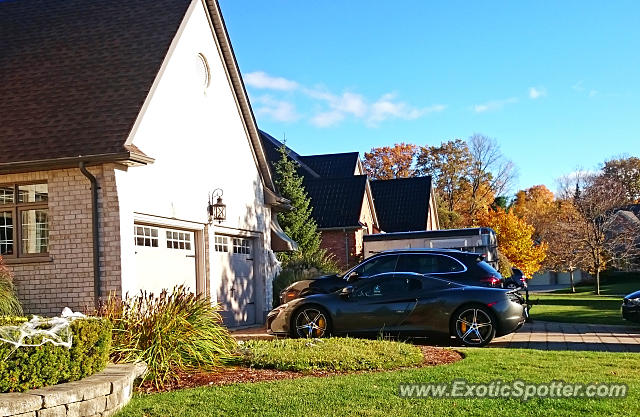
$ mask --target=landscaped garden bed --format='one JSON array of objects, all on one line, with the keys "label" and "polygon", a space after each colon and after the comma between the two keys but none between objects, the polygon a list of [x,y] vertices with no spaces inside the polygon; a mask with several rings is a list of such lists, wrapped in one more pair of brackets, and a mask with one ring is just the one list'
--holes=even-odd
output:
[{"label": "landscaped garden bed", "polygon": [[426,346],[416,346],[402,342],[345,338],[331,338],[329,339],[288,339],[268,341],[251,341],[242,343],[239,355],[226,366],[207,372],[178,372],[170,382],[160,387],[149,381],[143,383],[139,390],[146,393],[170,391],[201,386],[220,385],[302,378],[306,376],[321,377],[378,371],[404,369],[453,363],[463,358],[456,350]]}]

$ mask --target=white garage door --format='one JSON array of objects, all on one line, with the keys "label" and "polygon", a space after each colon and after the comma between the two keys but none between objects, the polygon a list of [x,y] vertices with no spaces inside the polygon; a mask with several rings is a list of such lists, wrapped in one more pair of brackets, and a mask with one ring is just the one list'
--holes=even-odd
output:
[{"label": "white garage door", "polygon": [[134,228],[135,234],[135,254],[138,292],[142,290],[159,294],[164,288],[169,290],[178,285],[183,285],[196,293],[196,266],[194,232],[161,227],[135,224]]},{"label": "white garage door", "polygon": [[221,285],[218,290],[217,297],[223,308],[222,315],[226,325],[232,327],[251,325],[256,322],[255,290],[254,274],[253,239],[238,237],[217,235],[215,239],[215,251],[217,258],[217,264],[221,274],[220,281]]}]

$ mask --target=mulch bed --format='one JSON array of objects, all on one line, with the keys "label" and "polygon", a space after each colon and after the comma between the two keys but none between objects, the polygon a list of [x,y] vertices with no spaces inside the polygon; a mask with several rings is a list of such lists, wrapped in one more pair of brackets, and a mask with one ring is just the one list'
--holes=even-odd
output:
[{"label": "mulch bed", "polygon": [[[168,383],[162,388],[158,389],[149,382],[143,383],[137,390],[144,393],[164,392],[204,386],[225,385],[240,383],[248,383],[300,378],[308,376],[321,377],[349,374],[359,374],[367,372],[379,372],[377,371],[356,371],[352,372],[342,371],[325,371],[319,370],[307,372],[284,371],[269,369],[260,369],[237,366],[235,367],[227,367],[211,372],[182,373],[177,375],[176,380]],[[433,366],[453,363],[463,359],[463,355],[455,350],[429,346],[419,346],[424,356],[424,362],[421,366]]]}]

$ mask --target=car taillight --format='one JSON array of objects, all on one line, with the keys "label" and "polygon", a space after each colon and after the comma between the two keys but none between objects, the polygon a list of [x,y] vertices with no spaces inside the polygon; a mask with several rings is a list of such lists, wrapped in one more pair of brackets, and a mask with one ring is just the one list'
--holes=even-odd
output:
[{"label": "car taillight", "polygon": [[480,282],[486,283],[490,285],[491,286],[495,286],[499,284],[500,283],[500,279],[494,276],[487,276],[489,277],[484,277],[480,279]]}]

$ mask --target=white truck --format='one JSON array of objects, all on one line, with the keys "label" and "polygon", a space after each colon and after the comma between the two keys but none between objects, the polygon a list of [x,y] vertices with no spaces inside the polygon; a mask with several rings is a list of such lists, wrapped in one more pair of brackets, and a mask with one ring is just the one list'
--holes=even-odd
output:
[{"label": "white truck", "polygon": [[421,248],[430,248],[453,249],[484,255],[487,262],[497,269],[498,258],[496,233],[490,228],[481,227],[481,228],[450,229],[431,231],[403,232],[385,233],[367,235],[363,236],[363,250],[365,259],[377,253],[392,249]]}]

